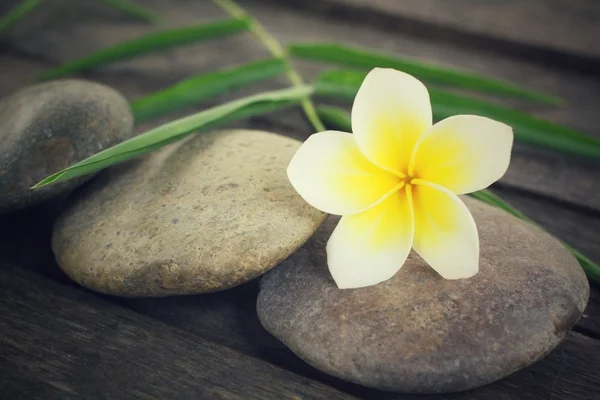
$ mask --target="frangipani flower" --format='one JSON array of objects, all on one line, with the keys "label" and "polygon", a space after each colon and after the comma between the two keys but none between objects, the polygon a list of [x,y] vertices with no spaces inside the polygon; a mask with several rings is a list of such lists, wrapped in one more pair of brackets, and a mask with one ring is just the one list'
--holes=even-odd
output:
[{"label": "frangipani flower", "polygon": [[324,212],[343,216],[326,246],[328,268],[339,288],[357,288],[376,284],[391,278],[405,262],[412,247],[433,269],[446,279],[470,278],[479,270],[479,240],[476,225],[468,209],[458,196],[485,188],[502,177],[508,168],[514,133],[509,126],[487,118],[470,115],[452,116],[433,125],[430,98],[426,87],[416,78],[397,70],[376,68],[367,75],[355,98],[351,114],[353,134],[336,131],[326,131],[314,134],[306,140],[291,160],[287,172],[292,185],[306,202]]}]

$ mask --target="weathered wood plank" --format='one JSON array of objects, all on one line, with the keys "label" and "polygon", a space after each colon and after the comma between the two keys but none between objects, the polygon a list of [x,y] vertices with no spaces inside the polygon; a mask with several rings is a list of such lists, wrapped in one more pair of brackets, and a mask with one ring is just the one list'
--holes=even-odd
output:
[{"label": "weathered wood plank", "polygon": [[[593,77],[520,62],[496,55],[471,52],[460,47],[443,46],[394,33],[361,26],[349,26],[342,21],[335,21],[311,14],[293,13],[283,6],[251,1],[243,3],[284,43],[294,40],[336,41],[355,44],[452,66],[464,68],[510,80],[561,96],[569,102],[565,108],[528,108],[536,114],[578,128],[600,137],[597,105],[600,101],[600,81]],[[265,50],[248,34],[213,42],[194,45],[120,63],[102,69],[100,73],[90,73],[82,76],[110,84],[123,92],[130,100],[162,88],[187,76],[267,56]],[[152,29],[146,25],[113,19],[94,8],[95,12],[86,12],[86,5],[78,2],[77,13],[49,12],[43,19],[44,34],[40,34],[40,25],[33,26],[25,25],[13,33],[10,45],[39,58],[54,62],[64,62],[117,42],[138,36]],[[565,157],[516,149],[509,172],[503,179],[504,183],[594,210],[600,210],[600,191],[595,190],[600,164]],[[173,2],[150,0],[147,4],[166,17],[172,24],[185,25],[223,17],[223,13],[209,3],[180,0]],[[281,79],[214,100],[218,102],[250,92],[285,84],[285,80]],[[321,69],[307,63],[298,63],[303,74],[310,79]],[[1,72],[15,73],[18,78],[31,83],[32,76],[9,67],[0,66]],[[34,69],[29,59],[26,70],[33,75]],[[288,113],[274,119],[290,121]],[[294,117],[292,125],[300,127],[300,118]],[[304,137],[310,133],[310,128],[304,123]],[[521,103],[518,108],[527,109]]]},{"label": "weathered wood plank", "polygon": [[14,399],[93,398],[130,399],[134,398],[155,399],[175,398],[266,399],[299,398],[322,399],[346,399],[351,397],[334,389],[257,360],[117,306],[82,291],[49,280],[27,270],[2,263],[0,267],[0,377],[0,389],[3,397]]},{"label": "weathered wood plank", "polygon": [[308,2],[300,0],[292,0],[285,3],[292,3],[298,7],[335,16],[341,16],[373,24],[382,24],[406,33],[418,35],[439,40],[459,41],[466,44],[482,44],[488,41],[488,46],[513,54],[519,54],[529,58],[546,56],[546,60],[552,56],[555,62],[571,61],[570,66],[575,67],[574,62],[585,63],[593,60],[596,67],[600,61],[600,49],[593,39],[600,34],[600,29],[596,22],[600,16],[600,5],[594,0],[560,1],[528,0],[490,0],[486,1],[456,0],[431,0],[409,1],[381,0],[327,0],[316,2]]},{"label": "weathered wood plank", "polygon": [[600,192],[598,188],[600,172],[600,165],[596,162],[590,162],[557,155],[536,153],[523,149],[516,148],[508,170],[500,182],[504,185],[525,190],[529,192],[566,202],[596,212],[600,211]]},{"label": "weathered wood plank", "polygon": [[377,392],[328,376],[313,368],[298,358],[294,353],[273,337],[261,326],[256,313],[256,298],[259,290],[258,279],[240,286],[223,292],[204,295],[155,299],[108,299],[133,310],[185,330],[198,336],[284,368],[293,372],[334,386],[339,389],[363,396]]}]

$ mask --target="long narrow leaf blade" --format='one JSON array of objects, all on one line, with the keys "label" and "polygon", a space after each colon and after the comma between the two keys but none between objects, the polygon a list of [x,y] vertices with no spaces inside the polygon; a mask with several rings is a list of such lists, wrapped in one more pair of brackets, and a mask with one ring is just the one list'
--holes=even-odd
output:
[{"label": "long narrow leaf blade", "polygon": [[100,0],[109,6],[121,12],[149,23],[156,24],[161,22],[161,18],[156,14],[138,4],[131,0]]},{"label": "long narrow leaf blade", "polygon": [[0,18],[0,33],[4,32],[11,27],[36,8],[40,4],[42,0],[24,0],[7,12],[5,15]]},{"label": "long narrow leaf blade", "polygon": [[377,67],[383,67],[392,68],[403,71],[425,81],[447,85],[453,87],[472,90],[485,93],[525,99],[542,103],[555,105],[563,103],[560,99],[553,96],[528,89],[506,82],[478,75],[473,73],[446,68],[431,64],[414,61],[387,54],[373,52],[367,49],[331,43],[294,43],[288,46],[291,55],[306,59],[323,62],[332,63],[345,66],[371,69]]},{"label": "long narrow leaf blade", "polygon": [[44,72],[39,76],[40,80],[53,79],[73,73],[91,69],[116,61],[131,58],[135,56],[203,40],[229,35],[248,29],[248,21],[240,19],[227,19],[221,21],[195,26],[154,32],[140,38],[118,44]]},{"label": "long narrow leaf blade", "polygon": [[36,188],[86,175],[133,158],[151,151],[180,139],[194,132],[211,128],[217,125],[254,115],[260,115],[282,107],[298,103],[312,93],[312,88],[304,86],[263,93],[229,102],[218,106],[160,126],[94,155],[44,179],[32,188]]},{"label": "long narrow leaf blade", "polygon": [[[488,117],[505,123],[513,127],[516,140],[521,143],[563,153],[586,157],[594,159],[600,159],[600,141],[574,129],[554,123],[514,110],[484,101],[432,88],[429,88],[435,120],[440,120],[453,115],[466,114],[473,114]],[[353,100],[366,74],[365,72],[349,70],[338,70],[324,72],[315,82],[316,95],[328,96],[348,101]]]},{"label": "long narrow leaf blade", "polygon": [[[344,110],[338,107],[330,106],[318,106],[317,111],[319,116],[328,128],[350,132],[351,122],[349,114]],[[524,214],[497,195],[488,190],[483,190],[476,192],[468,194],[479,200],[503,210],[526,222],[539,226]],[[563,241],[563,244],[576,258],[585,272],[589,279],[600,283],[600,266],[595,263],[587,257]]]},{"label": "long narrow leaf blade", "polygon": [[285,63],[278,59],[268,59],[247,64],[237,67],[193,77],[182,81],[166,89],[151,94],[134,102],[132,107],[136,123],[196,104],[204,100],[224,93],[230,90],[244,86],[248,84],[271,78],[284,73],[286,69]]}]

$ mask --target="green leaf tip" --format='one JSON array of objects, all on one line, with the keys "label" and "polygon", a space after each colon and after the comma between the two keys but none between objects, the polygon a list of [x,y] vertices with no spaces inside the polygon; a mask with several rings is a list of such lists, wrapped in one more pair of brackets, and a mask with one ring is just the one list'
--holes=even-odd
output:
[{"label": "green leaf tip", "polygon": [[504,81],[493,79],[470,72],[441,67],[436,65],[407,59],[388,54],[374,52],[365,48],[355,47],[332,43],[291,43],[288,48],[291,55],[315,61],[330,63],[351,67],[370,69],[378,67],[387,68],[393,68],[405,72],[425,81],[447,85],[453,87],[472,90],[479,92],[523,99],[551,105],[562,105],[562,100],[554,96],[532,90]]},{"label": "green leaf tip", "polygon": [[8,11],[5,15],[0,18],[0,33],[4,32],[10,28],[32,11],[43,1],[41,0],[23,0],[18,4]]},{"label": "green leaf tip", "polygon": [[255,115],[260,115],[287,106],[300,103],[303,99],[312,94],[313,90],[309,85],[296,87],[263,93],[235,100],[171,122],[153,129],[98,153],[63,170],[49,176],[32,187],[38,188],[96,172],[108,167],[128,160],[179,140],[187,135],[200,130],[205,130],[221,124]]},{"label": "green leaf tip", "polygon": [[84,71],[108,64],[112,62],[126,59],[164,49],[237,33],[248,29],[249,25],[248,21],[243,19],[227,19],[200,25],[154,32],[139,38],[124,42],[118,44],[81,58],[43,72],[37,77],[42,80],[55,79],[72,73]]}]

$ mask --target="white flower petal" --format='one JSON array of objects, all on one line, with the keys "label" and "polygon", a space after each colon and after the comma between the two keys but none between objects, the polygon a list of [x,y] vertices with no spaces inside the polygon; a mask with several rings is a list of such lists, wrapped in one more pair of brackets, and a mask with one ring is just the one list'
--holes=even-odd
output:
[{"label": "white flower petal", "polygon": [[413,238],[413,215],[410,202],[404,189],[400,189],[377,205],[362,213],[343,217],[334,231],[327,244],[327,258],[329,269],[339,289],[364,287],[379,283],[392,277],[403,265],[410,251]]},{"label": "white flower petal", "polygon": [[305,141],[293,157],[287,169],[288,178],[295,189],[305,201],[314,207],[329,214],[345,215],[357,213],[369,208],[398,183],[398,178],[374,165],[364,157],[358,148],[352,134],[335,131],[325,131],[311,136]]},{"label": "white flower petal", "polygon": [[365,78],[355,98],[352,110],[352,128],[358,144],[361,150],[369,160],[387,170],[405,173],[407,169],[414,146],[418,140],[432,125],[432,112],[429,94],[425,86],[420,81],[408,74],[391,69],[375,68]]},{"label": "white flower petal", "polygon": [[413,160],[413,177],[441,185],[457,194],[470,193],[487,187],[502,177],[508,168],[513,140],[512,127],[488,118],[469,115],[460,115],[445,119],[434,125],[421,140],[417,145]]},{"label": "white flower petal", "polygon": [[477,229],[471,214],[461,199],[450,191],[438,185],[427,183],[413,185],[413,198],[415,225],[415,234],[413,246],[416,252],[435,270],[443,277],[447,279],[459,279],[468,278],[476,274],[479,268],[479,242]]}]

